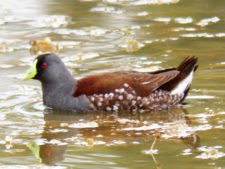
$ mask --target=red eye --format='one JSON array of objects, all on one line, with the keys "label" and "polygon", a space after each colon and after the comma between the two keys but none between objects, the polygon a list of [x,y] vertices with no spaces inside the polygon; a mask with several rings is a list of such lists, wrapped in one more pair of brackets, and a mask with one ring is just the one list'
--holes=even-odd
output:
[{"label": "red eye", "polygon": [[47,63],[42,63],[41,66],[42,69],[48,68],[46,67],[48,66]]}]

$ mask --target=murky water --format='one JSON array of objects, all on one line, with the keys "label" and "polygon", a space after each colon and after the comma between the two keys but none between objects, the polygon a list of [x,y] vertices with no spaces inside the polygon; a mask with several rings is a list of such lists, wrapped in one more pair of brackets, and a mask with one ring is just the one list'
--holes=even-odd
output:
[{"label": "murky water", "polygon": [[[46,0],[1,0],[0,5],[0,126],[0,168],[116,168],[120,169],[131,168],[206,168],[220,169],[225,167],[225,138],[224,131],[225,119],[224,92],[225,84],[224,74],[225,62],[225,9],[223,0],[212,1],[206,0],[108,0],[101,1],[95,0],[66,0],[62,1]],[[46,49],[46,42],[49,46],[48,49],[58,52],[66,64],[77,78],[90,74],[104,71],[123,70],[149,71],[167,67],[176,66],[185,56],[194,55],[199,57],[199,68],[195,77],[186,105],[180,108],[162,112],[130,113],[108,114],[103,112],[98,114],[66,114],[62,112],[45,112],[42,103],[40,85],[37,81],[21,81],[20,77],[31,63],[36,53]],[[40,45],[31,47],[34,42]],[[53,41],[43,40],[48,37]]]}]

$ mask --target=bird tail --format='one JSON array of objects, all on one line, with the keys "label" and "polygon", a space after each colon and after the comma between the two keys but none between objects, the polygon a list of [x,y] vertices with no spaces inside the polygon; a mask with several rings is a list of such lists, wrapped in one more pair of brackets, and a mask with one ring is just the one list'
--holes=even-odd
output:
[{"label": "bird tail", "polygon": [[197,70],[198,66],[197,64],[198,58],[194,56],[190,57],[188,57],[182,61],[180,65],[177,68],[177,69],[180,73],[178,75],[174,80],[173,78],[174,86],[172,90],[171,89],[171,94],[184,94],[184,96],[182,100],[181,101],[185,98],[190,88],[190,86],[192,82],[194,72]]},{"label": "bird tail", "polygon": [[194,56],[191,57],[188,57],[183,60],[177,68],[177,70],[178,70],[182,73],[188,75],[193,69],[195,72],[198,66],[197,64],[198,58]]}]

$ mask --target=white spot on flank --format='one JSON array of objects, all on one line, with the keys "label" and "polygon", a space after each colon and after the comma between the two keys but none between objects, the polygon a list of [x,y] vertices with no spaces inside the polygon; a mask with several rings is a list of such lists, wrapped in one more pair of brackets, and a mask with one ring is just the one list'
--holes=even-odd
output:
[{"label": "white spot on flank", "polygon": [[101,97],[99,97],[99,101],[102,102],[103,102],[104,99]]},{"label": "white spot on flank", "polygon": [[126,82],[124,85],[125,87],[129,87],[129,86]]},{"label": "white spot on flank", "polygon": [[97,104],[99,107],[103,105],[102,104],[101,102],[97,102],[99,103]]},{"label": "white spot on flank", "polygon": [[134,98],[132,94],[128,94],[127,97],[128,100],[132,100]]},{"label": "white spot on flank", "polygon": [[171,94],[174,94],[172,95],[177,94],[184,94],[184,92],[190,85],[192,81],[193,77],[194,70],[192,70],[189,75],[176,86],[171,92]]},{"label": "white spot on flank", "polygon": [[145,96],[142,101],[144,102],[144,103],[148,101],[148,100]]},{"label": "white spot on flank", "polygon": [[109,94],[105,94],[105,98],[108,98],[109,96]]},{"label": "white spot on flank", "polygon": [[121,94],[118,98],[119,100],[123,100],[123,96]]},{"label": "white spot on flank", "polygon": [[115,111],[119,110],[118,109],[118,108],[115,104],[113,107],[114,112]]},{"label": "white spot on flank", "polygon": [[134,100],[132,100],[132,105],[135,105],[136,103],[136,101]]},{"label": "white spot on flank", "polygon": [[125,92],[124,88],[120,88],[122,89],[119,89],[119,93],[124,93]]},{"label": "white spot on flank", "polygon": [[106,109],[107,111],[111,111],[112,110],[111,107],[107,106]]},{"label": "white spot on flank", "polygon": [[109,96],[111,98],[115,97],[114,96],[114,93],[110,93]]}]

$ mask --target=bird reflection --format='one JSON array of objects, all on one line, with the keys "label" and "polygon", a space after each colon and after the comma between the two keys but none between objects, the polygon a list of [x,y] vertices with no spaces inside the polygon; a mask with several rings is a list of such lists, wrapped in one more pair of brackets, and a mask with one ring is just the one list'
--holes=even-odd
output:
[{"label": "bird reflection", "polygon": [[84,114],[80,113],[72,114],[73,113],[58,112],[46,109],[44,118],[45,122],[44,129],[41,139],[43,140],[43,144],[31,143],[28,146],[33,152],[37,158],[39,158],[42,163],[49,164],[54,164],[63,160],[63,157],[67,149],[68,145],[79,146],[87,146],[91,147],[97,145],[105,146],[108,145],[114,145],[122,143],[125,144],[139,142],[137,143],[146,142],[152,143],[156,135],[161,140],[169,139],[175,142],[180,142],[192,147],[197,147],[199,144],[199,139],[193,130],[191,132],[190,121],[186,115],[187,111],[181,108],[175,108],[168,111],[158,111],[133,113],[123,112],[117,113],[115,114],[103,112],[91,113]]}]

